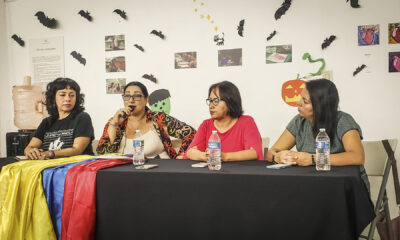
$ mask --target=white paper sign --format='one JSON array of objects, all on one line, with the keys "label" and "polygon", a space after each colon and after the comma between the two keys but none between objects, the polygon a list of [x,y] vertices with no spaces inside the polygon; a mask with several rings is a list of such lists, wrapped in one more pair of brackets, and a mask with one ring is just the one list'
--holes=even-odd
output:
[{"label": "white paper sign", "polygon": [[50,82],[59,77],[64,77],[64,50],[63,37],[50,37],[52,38],[30,39],[29,43],[30,53],[30,58],[31,72],[33,79],[32,84],[42,86],[43,89],[46,89],[46,85]]}]

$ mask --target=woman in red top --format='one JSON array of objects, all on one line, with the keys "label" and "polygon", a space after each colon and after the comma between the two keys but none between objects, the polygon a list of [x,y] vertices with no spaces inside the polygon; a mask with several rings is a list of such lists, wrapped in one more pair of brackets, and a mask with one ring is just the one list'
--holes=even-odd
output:
[{"label": "woman in red top", "polygon": [[252,117],[243,114],[240,94],[238,89],[232,82],[224,81],[212,85],[209,89],[209,97],[206,101],[210,112],[211,118],[206,120],[201,124],[195,137],[188,148],[187,157],[193,160],[208,161],[208,155],[207,147],[209,138],[213,130],[217,130],[221,143],[221,161],[233,161],[252,160],[256,159],[263,160],[262,151],[262,143],[260,134],[256,125]]}]

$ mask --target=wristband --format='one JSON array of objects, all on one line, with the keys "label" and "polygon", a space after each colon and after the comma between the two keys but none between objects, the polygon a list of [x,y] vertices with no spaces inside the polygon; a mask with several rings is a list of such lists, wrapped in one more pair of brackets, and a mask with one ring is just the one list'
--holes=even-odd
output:
[{"label": "wristband", "polygon": [[273,153],[272,158],[272,163],[276,164],[277,162],[273,159],[275,159],[275,155]]},{"label": "wristband", "polygon": [[49,151],[50,155],[50,159],[54,159],[55,155],[54,151],[52,150]]},{"label": "wristband", "polygon": [[109,122],[109,124],[111,127],[118,128],[118,125],[111,122]]},{"label": "wristband", "polygon": [[314,160],[314,156],[315,155],[311,154],[312,165],[316,165],[315,158]]}]

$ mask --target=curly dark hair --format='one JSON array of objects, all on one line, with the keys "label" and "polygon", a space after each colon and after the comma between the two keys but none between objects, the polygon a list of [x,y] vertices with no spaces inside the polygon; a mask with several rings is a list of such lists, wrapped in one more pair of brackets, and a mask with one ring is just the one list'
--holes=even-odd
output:
[{"label": "curly dark hair", "polygon": [[47,84],[46,99],[45,105],[50,116],[50,122],[54,122],[59,116],[58,109],[56,105],[55,100],[56,94],[58,90],[62,90],[67,88],[68,86],[76,92],[76,101],[75,105],[70,114],[74,117],[81,112],[85,110],[84,105],[83,107],[84,101],[84,94],[80,92],[80,87],[77,82],[71,79],[67,78],[58,78],[53,81]]}]

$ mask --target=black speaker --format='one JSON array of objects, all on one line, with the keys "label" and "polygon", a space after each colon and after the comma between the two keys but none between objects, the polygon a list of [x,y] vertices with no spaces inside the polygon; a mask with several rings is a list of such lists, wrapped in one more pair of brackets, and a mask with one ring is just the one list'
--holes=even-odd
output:
[{"label": "black speaker", "polygon": [[6,141],[7,153],[7,157],[20,156],[24,155],[24,150],[25,148],[29,143],[35,132],[35,130],[20,130],[17,132],[10,132],[6,133]]}]

